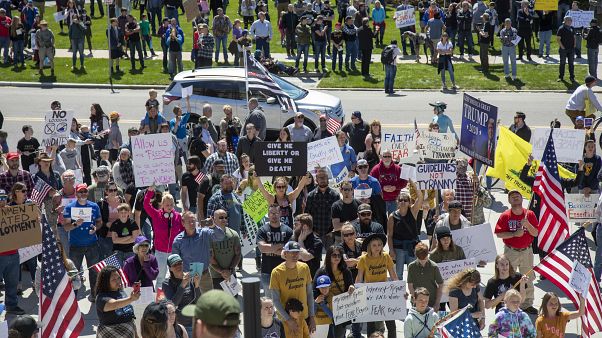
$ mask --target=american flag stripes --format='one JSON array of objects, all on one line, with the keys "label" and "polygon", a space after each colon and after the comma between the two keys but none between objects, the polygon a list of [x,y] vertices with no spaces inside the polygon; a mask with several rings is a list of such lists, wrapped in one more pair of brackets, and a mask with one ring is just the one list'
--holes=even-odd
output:
[{"label": "american flag stripes", "polygon": [[60,337],[78,337],[84,326],[84,321],[78,306],[77,300],[73,291],[70,278],[68,276],[54,235],[49,224],[46,220],[45,216],[42,216],[43,241],[41,276],[40,311],[40,316],[42,324],[41,333],[41,338]]},{"label": "american flag stripes", "polygon": [[46,183],[43,179],[39,178],[37,178],[33,189],[31,193],[31,200],[35,202],[37,205],[41,205],[48,194],[52,188],[51,186]]},{"label": "american flag stripes", "polygon": [[451,317],[439,325],[438,331],[442,338],[471,338],[482,337],[479,328],[468,310],[469,306],[467,306]]},{"label": "american flag stripes", "polygon": [[195,177],[194,179],[196,183],[200,185],[203,179],[206,175],[201,171],[199,171],[199,172]]},{"label": "american flag stripes", "polygon": [[579,303],[579,296],[569,284],[569,280],[573,269],[573,262],[577,261],[587,268],[592,275],[585,301],[586,310],[582,318],[582,337],[589,337],[595,333],[602,331],[602,300],[598,281],[594,277],[592,263],[583,227],[578,229],[575,233],[557,247],[536,266],[532,269],[544,276],[564,292],[577,307]]},{"label": "american flag stripes", "polygon": [[283,109],[288,111],[297,112],[297,106],[293,99],[285,92],[280,87],[272,78],[266,68],[249,53],[246,53],[247,57],[246,68],[247,66],[246,73],[249,90],[253,89],[261,91],[276,98],[279,102],[282,108]]},{"label": "american flag stripes", "polygon": [[337,120],[331,117],[328,117],[327,122],[327,131],[334,135],[339,129],[341,127],[341,123]]},{"label": "american flag stripes", "polygon": [[415,133],[416,138],[417,138],[421,135],[420,134],[417,124],[416,119],[414,119],[414,123]]},{"label": "american flag stripes", "polygon": [[99,272],[106,266],[113,266],[117,268],[122,281],[122,284],[124,287],[129,286],[129,281],[127,277],[123,271],[121,266],[115,255],[113,255],[99,262],[91,267],[92,268],[97,272]]},{"label": "american flag stripes", "polygon": [[569,236],[569,230],[563,191],[561,185],[557,161],[552,134],[555,129],[551,129],[548,141],[534,183],[534,192],[541,198],[538,243],[539,247],[546,252],[550,252]]}]

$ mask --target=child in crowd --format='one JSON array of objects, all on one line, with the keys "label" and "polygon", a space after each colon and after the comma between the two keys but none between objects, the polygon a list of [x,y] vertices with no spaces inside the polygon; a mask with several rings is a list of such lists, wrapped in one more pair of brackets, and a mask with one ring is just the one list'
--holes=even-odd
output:
[{"label": "child in crowd", "polygon": [[432,328],[439,319],[438,314],[434,309],[428,306],[430,296],[430,292],[424,287],[418,287],[414,292],[413,297],[415,304],[415,306],[409,310],[408,315],[404,322],[404,337],[421,338],[427,338],[429,335]]},{"label": "child in crowd", "polygon": [[109,150],[104,149],[100,151],[100,161],[99,166],[106,166],[110,168],[112,167],[109,159],[110,155],[110,154]]},{"label": "child in crowd", "polygon": [[147,58],[148,56],[146,48],[147,44],[151,53],[151,57],[154,57],[158,55],[154,52],[154,50],[152,44],[152,38],[150,30],[150,23],[147,18],[147,14],[142,14],[140,24],[139,22],[140,27],[140,31],[142,38],[142,44],[144,56],[144,58]]},{"label": "child in crowd", "polygon": [[573,319],[577,319],[583,315],[585,310],[585,301],[581,294],[579,298],[580,302],[578,311],[562,311],[562,310],[558,296],[553,292],[547,292],[543,297],[541,306],[539,311],[539,315],[536,321],[536,328],[538,333],[538,337],[545,338],[561,337],[564,336],[567,322]]},{"label": "child in crowd", "polygon": [[306,322],[302,317],[303,307],[303,303],[299,300],[295,298],[290,298],[285,305],[285,310],[291,318],[295,320],[298,328],[297,331],[292,331],[286,321],[284,324],[285,337],[290,338],[309,338],[309,330],[308,326]]},{"label": "child in crowd", "polygon": [[113,244],[112,250],[116,253],[117,258],[122,265],[126,259],[134,255],[133,248],[135,239],[141,235],[140,229],[130,216],[131,214],[131,209],[128,203],[122,203],[117,208],[118,216],[119,218],[111,223],[110,230],[110,234]]},{"label": "child in crowd", "polygon": [[329,338],[330,336],[334,337],[334,326],[332,325],[333,321],[332,309],[328,307],[331,300],[329,296],[331,281],[330,277],[327,275],[322,275],[317,277],[315,282],[316,284],[316,289],[314,290],[315,304],[316,311],[315,312],[315,319],[316,325],[329,325]]},{"label": "child in crowd", "polygon": [[536,338],[536,333],[535,328],[528,315],[519,308],[522,298],[519,292],[515,289],[511,289],[506,292],[504,299],[505,306],[498,311],[493,322],[489,327],[489,337],[496,337],[500,336],[511,338]]},{"label": "child in crowd", "polygon": [[110,120],[111,124],[108,138],[108,142],[109,142],[108,146],[110,150],[110,156],[109,158],[111,163],[114,163],[117,159],[120,148],[123,143],[122,135],[118,123],[120,117],[119,113],[115,111],[110,113]]},{"label": "child in crowd", "polygon": [[278,23],[278,29],[280,33],[280,37],[281,45],[282,47],[286,47],[286,43],[285,39],[286,35],[285,31],[285,27],[283,24],[283,19],[286,14],[286,12],[281,10]]},{"label": "child in crowd", "polygon": [[31,125],[25,125],[21,128],[24,135],[17,143],[17,149],[21,155],[20,157],[22,169],[29,171],[29,167],[34,164],[35,159],[37,155],[37,151],[40,146],[39,142],[33,135],[34,131]]},{"label": "child in crowd", "polygon": [[69,138],[67,142],[66,146],[59,154],[63,163],[65,170],[76,170],[81,169],[80,159],[79,152],[76,146],[77,140],[73,138]]},{"label": "child in crowd", "polygon": [[149,99],[146,100],[145,107],[147,108],[147,112],[150,106],[159,106],[159,102],[157,99],[157,92],[155,89],[151,89],[150,91],[149,89]]},{"label": "child in crowd", "polygon": [[284,326],[282,322],[278,318],[274,316],[274,307],[272,299],[265,297],[261,297],[261,326],[262,328],[261,333],[261,337],[285,337]]}]

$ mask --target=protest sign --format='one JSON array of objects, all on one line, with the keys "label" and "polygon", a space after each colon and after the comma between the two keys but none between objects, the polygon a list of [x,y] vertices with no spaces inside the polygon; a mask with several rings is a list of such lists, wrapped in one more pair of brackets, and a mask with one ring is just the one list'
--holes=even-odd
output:
[{"label": "protest sign", "polygon": [[66,11],[58,11],[60,12],[55,12],[53,15],[55,22],[59,22],[64,20],[68,18],[68,15]]},{"label": "protest sign", "polygon": [[68,139],[70,136],[71,125],[74,115],[73,111],[58,110],[54,110],[46,113],[43,130],[42,144],[44,147],[51,146],[58,146],[66,144]]},{"label": "protest sign", "polygon": [[74,197],[75,198],[62,198],[61,201],[61,206],[66,206],[72,202],[76,201],[78,199]]},{"label": "protest sign", "polygon": [[233,296],[235,296],[242,292],[242,287],[238,282],[238,281],[234,274],[230,275],[230,279],[227,281],[223,280],[223,281],[219,283],[223,290]]},{"label": "protest sign", "polygon": [[587,197],[582,194],[565,194],[565,205],[568,217],[568,221],[573,222],[596,221],[595,210],[600,194],[592,194]]},{"label": "protest sign", "polygon": [[248,213],[243,210],[243,217],[244,227],[241,228],[241,234],[240,238],[241,242],[241,252],[243,257],[252,251],[254,251],[257,245],[256,242],[256,235],[260,225],[259,223],[254,221]]},{"label": "protest sign", "polygon": [[333,316],[335,325],[349,321],[359,317],[368,311],[367,301],[364,287],[357,287],[352,294],[345,292],[332,298]]},{"label": "protest sign", "polygon": [[411,180],[416,181],[416,167],[409,165],[406,164],[401,166],[401,169],[400,178],[407,180]]},{"label": "protest sign", "polygon": [[160,133],[158,134],[151,134],[135,136],[131,137],[133,165],[136,187],[141,187],[150,186],[154,184],[161,185],[176,183],[175,170],[175,148],[172,139],[172,133]]},{"label": "protest sign", "polygon": [[475,268],[477,264],[474,258],[470,258],[468,259],[452,261],[437,263],[440,272],[443,280],[447,280],[457,273],[471,268]]},{"label": "protest sign", "polygon": [[451,159],[455,158],[455,153],[457,142],[454,134],[449,133],[422,132],[417,139],[416,149],[419,156],[424,159]]},{"label": "protest sign", "polygon": [[[259,190],[257,190],[254,192],[244,200],[242,207],[245,212],[250,215],[255,222],[259,222],[268,212],[268,203]],[[276,194],[271,182],[265,182],[263,185],[266,190],[272,195]]]},{"label": "protest sign", "polygon": [[335,136],[331,136],[323,139],[308,143],[307,146],[307,169],[311,170],[317,167],[323,167],[342,162],[343,158],[341,152],[338,142]]},{"label": "protest sign", "polygon": [[569,284],[576,292],[580,294],[586,299],[589,287],[589,285],[592,277],[592,273],[584,265],[577,261],[573,261],[573,268],[570,275],[569,280]]},{"label": "protest sign", "polygon": [[328,337],[329,333],[330,325],[316,325],[316,330],[312,335],[311,333],[311,338],[319,338]]},{"label": "protest sign", "polygon": [[73,220],[77,220],[81,219],[85,222],[92,222],[92,208],[88,207],[72,207],[71,210],[71,219]]},{"label": "protest sign", "polygon": [[339,174],[335,177],[334,176],[332,180],[331,188],[336,189],[338,189],[345,180],[347,177],[348,179],[349,172],[347,168],[348,167],[344,167]]},{"label": "protest sign", "polygon": [[370,198],[372,195],[372,188],[367,188],[362,187],[354,189],[354,198],[359,200],[366,199]]},{"label": "protest sign", "polygon": [[185,98],[191,96],[193,92],[193,85],[191,85],[184,87],[185,86],[181,86],[181,97]]},{"label": "protest sign", "polygon": [[[554,146],[556,153],[557,161],[567,163],[577,163],[584,158],[581,150],[583,149],[585,140],[585,129],[563,129],[555,128],[553,131],[553,136]],[[549,128],[535,128],[532,135],[531,142],[533,146],[532,151],[532,155],[534,159],[541,159],[547,143],[551,129]]]},{"label": "protest sign", "polygon": [[413,7],[408,9],[396,11],[396,12],[394,16],[395,20],[396,28],[401,28],[411,26],[415,26],[416,22],[416,18],[414,13],[414,9]]},{"label": "protest sign", "polygon": [[32,203],[30,204],[25,204],[0,208],[0,252],[3,252],[23,248],[41,243],[42,241],[38,207]]},{"label": "protest sign", "polygon": [[536,0],[535,3],[534,8],[535,10],[548,11],[557,11],[558,9],[558,1],[556,0]]},{"label": "protest sign", "polygon": [[353,322],[368,322],[388,320],[403,320],[406,316],[406,301],[405,297],[406,289],[406,281],[390,281],[386,282],[369,283],[363,284],[362,288],[365,288],[367,310],[353,320]]},{"label": "protest sign", "polygon": [[591,21],[594,17],[594,11],[581,11],[583,10],[574,11],[570,10],[570,15],[572,19],[572,25],[570,25],[574,28],[581,28],[590,27],[590,23]]},{"label": "protest sign", "polygon": [[186,17],[187,21],[192,22],[195,18],[201,14],[198,6],[199,6],[196,0],[187,0],[182,3]]},{"label": "protest sign", "polygon": [[302,176],[306,174],[307,170],[307,144],[303,142],[256,142],[254,146],[254,165],[257,176]]},{"label": "protest sign", "polygon": [[[140,290],[140,298],[132,303],[133,306],[145,306],[145,307],[150,303],[155,301],[156,297],[154,290],[152,286],[148,286],[150,287],[141,287]],[[133,288],[129,287],[128,287],[126,292],[131,295],[132,289]]]},{"label": "protest sign", "polygon": [[496,141],[496,134],[497,108],[496,107],[464,93],[462,117],[462,123],[459,149],[464,153],[480,161],[487,166],[494,166],[494,161]]},{"label": "protest sign", "polygon": [[470,226],[466,228],[456,230],[452,230],[452,236],[455,244],[463,248],[466,257],[472,258],[477,262],[494,262],[497,254],[492,229],[489,223],[485,223],[480,225]]},{"label": "protest sign", "polygon": [[21,264],[34,257],[42,253],[42,244],[38,244],[34,245],[18,249],[20,264]]},{"label": "protest sign", "polygon": [[455,189],[457,177],[456,170],[456,163],[428,163],[426,164],[417,164],[415,174],[417,187],[421,190],[432,189],[436,190],[445,189]]},{"label": "protest sign", "polygon": [[402,159],[412,156],[415,149],[416,142],[415,133],[414,131],[403,132],[399,132],[391,130],[385,130],[382,132],[381,145],[382,149],[389,149],[392,154],[393,161],[398,162]]}]

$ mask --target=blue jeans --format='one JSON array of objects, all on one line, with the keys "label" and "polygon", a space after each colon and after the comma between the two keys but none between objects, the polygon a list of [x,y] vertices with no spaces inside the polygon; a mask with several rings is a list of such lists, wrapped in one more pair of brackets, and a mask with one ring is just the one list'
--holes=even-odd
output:
[{"label": "blue jeans", "polygon": [[339,51],[338,48],[333,45],[332,48],[332,69],[334,70],[336,69],[337,61],[338,59],[339,66],[339,70],[342,70],[343,62],[343,50]]},{"label": "blue jeans", "polygon": [[[385,73],[384,88],[386,93],[393,93],[394,91],[394,83],[397,70],[397,66],[395,65],[385,65]],[[394,208],[396,208],[396,205],[394,205]]]},{"label": "blue jeans", "polygon": [[271,278],[271,274],[267,273],[261,273],[260,278],[261,286],[264,291],[264,296],[266,297],[270,297],[271,299],[271,293],[269,289],[270,282]]},{"label": "blue jeans", "polygon": [[318,70],[320,61],[321,61],[321,68],[324,69],[326,68],[325,56],[326,48],[326,41],[316,41],[314,44],[314,53],[315,65],[315,69]]},{"label": "blue jeans", "polygon": [[457,28],[453,28],[447,27],[446,31],[448,35],[449,39],[449,41],[451,41],[453,47],[457,46],[456,45]]},{"label": "blue jeans", "polygon": [[267,38],[263,38],[259,37],[260,38],[256,38],[256,50],[260,50],[263,51],[264,57],[269,58],[270,56],[270,49],[269,42]]},{"label": "blue jeans", "polygon": [[[171,19],[171,18],[175,18],[177,22],[178,26],[179,24],[178,9],[176,8],[171,8],[165,7],[165,17]],[[159,22],[159,26],[161,24],[160,20]]]},{"label": "blue jeans", "polygon": [[130,39],[128,43],[129,44],[130,54],[130,60],[132,69],[135,69],[136,58],[135,57],[135,52],[137,51],[138,56],[141,67],[144,67],[144,59],[142,49],[141,41],[139,40],[134,41]]},{"label": "blue jeans", "polygon": [[546,51],[545,55],[549,55],[550,51],[550,45],[552,36],[552,32],[553,31],[550,30],[546,31],[540,31],[539,34],[539,55],[544,55],[543,51],[544,45],[545,43]]},{"label": "blue jeans", "polygon": [[408,264],[414,261],[415,259],[414,253],[407,250],[400,249],[394,248],[396,257],[395,262],[395,269],[399,280],[402,280],[403,273],[404,271],[404,264]]},{"label": "blue jeans", "polygon": [[[148,8],[148,11],[150,16],[149,20],[151,25],[151,30],[154,35],[156,32],[156,24],[161,25],[162,21],[162,13],[161,8]],[[154,21],[157,20],[157,23]]]},{"label": "blue jeans", "polygon": [[[77,270],[81,271],[83,259],[86,258],[87,267],[91,267],[100,261],[99,254],[99,246],[97,242],[88,246],[82,246],[84,247],[70,245],[70,255],[69,257],[73,262]],[[95,288],[97,277],[97,272],[93,269],[89,269],[88,272],[89,276],[89,280],[91,287],[91,293],[92,297],[95,297]]]},{"label": "blue jeans", "polygon": [[602,272],[602,226],[599,224],[596,228],[596,233],[595,233],[597,244],[596,251],[595,249],[594,268],[594,275],[596,279],[596,280],[600,281],[601,276]]},{"label": "blue jeans", "polygon": [[220,46],[223,46],[224,62],[228,62],[227,40],[228,35],[226,34],[220,37],[214,37],[215,41],[215,62],[217,63],[219,58],[220,48]]},{"label": "blue jeans", "polygon": [[348,41],[346,42],[346,46],[345,65],[348,70],[349,68],[349,61],[351,58],[351,69],[356,70],[357,70],[356,65],[356,61],[358,54],[358,41],[356,40],[354,41]]},{"label": "blue jeans", "polygon": [[597,48],[588,48],[587,51],[588,64],[589,74],[597,78],[597,66],[599,49]]},{"label": "blue jeans", "polygon": [[560,63],[559,66],[559,78],[564,78],[565,72],[565,65],[567,62],[568,58],[568,62],[569,74],[571,80],[575,79],[574,72],[574,58],[575,54],[574,49],[563,49],[559,48]]},{"label": "blue jeans", "polygon": [[510,77],[510,71],[509,67],[510,67],[509,63],[511,64],[512,68],[512,76],[516,78],[516,46],[502,46],[502,56],[504,67],[504,73],[506,77]]},{"label": "blue jeans", "polygon": [[[28,270],[29,270],[30,276],[32,283],[34,282],[37,265],[37,256],[36,256],[24,262],[23,265],[27,266]],[[19,282],[23,281],[22,280],[22,272],[20,268],[19,270]]]},{"label": "blue jeans", "polygon": [[309,45],[307,44],[301,44],[299,43],[297,47],[297,53],[295,63],[295,67],[299,69],[299,64],[302,52],[304,54],[303,65],[303,69],[306,70],[307,68],[308,57]]},{"label": "blue jeans", "polygon": [[8,37],[0,37],[0,49],[3,49],[3,61],[4,63],[8,63],[9,59],[9,52],[10,38]]},{"label": "blue jeans", "polygon": [[168,269],[167,266],[167,259],[171,253],[162,252],[157,250],[155,252],[155,257],[157,258],[159,273],[156,279],[156,288],[161,288],[166,275]]},{"label": "blue jeans", "polygon": [[574,56],[580,58],[581,56],[582,37],[582,35],[580,34],[576,34],[575,37],[575,49]]},{"label": "blue jeans", "polygon": [[[454,84],[455,84],[455,80],[453,66],[452,68],[451,60],[448,60],[447,70],[449,73],[451,82]],[[445,86],[446,81],[445,78],[445,69],[442,69],[440,73],[441,77],[442,84]]]},{"label": "blue jeans", "polygon": [[460,54],[463,55],[464,53],[464,45],[465,39],[468,46],[468,53],[472,53],[473,51],[473,42],[472,35],[471,31],[459,31],[458,34],[458,45],[460,50]]},{"label": "blue jeans", "polygon": [[84,68],[84,38],[80,38],[82,39],[72,39],[71,41],[72,55],[72,63],[73,67],[75,67],[77,59],[77,55],[79,52],[80,60],[80,66]]},{"label": "blue jeans", "polygon": [[13,41],[13,61],[15,66],[19,63],[23,64],[24,62],[24,56],[23,52],[24,48],[24,40],[17,40]]},{"label": "blue jeans", "polygon": [[18,306],[18,302],[17,287],[19,279],[20,264],[19,263],[19,254],[17,253],[12,255],[0,256],[0,276],[3,280],[5,284],[5,303],[8,308],[13,308]]}]

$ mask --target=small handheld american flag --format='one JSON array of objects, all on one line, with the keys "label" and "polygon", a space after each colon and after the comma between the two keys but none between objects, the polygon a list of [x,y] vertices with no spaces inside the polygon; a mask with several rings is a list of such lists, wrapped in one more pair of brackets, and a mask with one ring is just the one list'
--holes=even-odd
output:
[{"label": "small handheld american flag", "polygon": [[46,183],[43,179],[39,178],[37,178],[33,189],[31,194],[31,198],[37,205],[41,205],[48,194],[52,188],[51,186]]},{"label": "small handheld american flag", "polygon": [[118,260],[115,255],[113,255],[99,262],[91,267],[92,268],[97,272],[99,272],[106,266],[113,266],[117,268],[122,281],[122,283],[124,287],[129,286],[129,281],[122,268]]},{"label": "small handheld american flag", "polygon": [[446,338],[471,338],[482,337],[479,328],[468,310],[470,305],[461,310],[456,314],[452,316],[448,319],[441,323],[438,329],[441,337]]},{"label": "small handheld american flag", "polygon": [[328,117],[327,124],[327,131],[334,135],[339,129],[341,127],[341,123],[337,120],[331,117]]},{"label": "small handheld american flag", "polygon": [[203,179],[206,175],[201,171],[199,171],[199,172],[194,179],[196,183],[200,185]]}]

